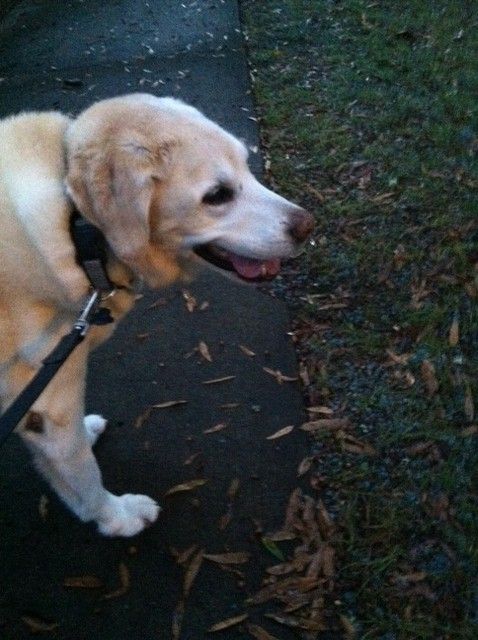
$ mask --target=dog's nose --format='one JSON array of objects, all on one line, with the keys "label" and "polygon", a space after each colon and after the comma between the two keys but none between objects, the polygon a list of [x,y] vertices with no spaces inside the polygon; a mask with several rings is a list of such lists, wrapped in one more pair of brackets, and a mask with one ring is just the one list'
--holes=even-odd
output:
[{"label": "dog's nose", "polygon": [[289,215],[290,222],[288,232],[296,242],[304,242],[312,232],[315,226],[315,222],[313,216],[308,211],[298,208],[291,211]]}]

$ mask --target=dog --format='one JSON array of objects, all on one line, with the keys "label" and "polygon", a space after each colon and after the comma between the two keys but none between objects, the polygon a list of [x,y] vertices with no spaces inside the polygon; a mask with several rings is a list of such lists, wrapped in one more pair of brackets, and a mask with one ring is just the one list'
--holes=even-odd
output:
[{"label": "dog", "polygon": [[38,371],[44,358],[70,329],[91,291],[91,283],[77,259],[69,222],[75,209],[105,236],[108,254],[106,270],[115,291],[104,302],[115,323],[92,327],[81,345],[77,347],[16,428],[31,452],[36,466],[61,499],[83,522],[94,521],[105,536],[133,536],[157,519],[160,509],[154,500],[144,495],[113,495],[104,488],[92,446],[107,424],[100,415],[84,415],[85,380],[88,352],[110,336],[117,321],[133,306],[138,279],[153,287],[164,287],[194,271],[196,265],[205,263],[247,281],[273,277],[280,268],[280,260],[296,256],[313,229],[312,215],[261,185],[248,170],[246,146],[191,106],[172,98],[160,98],[147,94],[132,94],[96,102],[73,120],[58,112],[27,112],[0,120],[0,401],[3,412]]}]

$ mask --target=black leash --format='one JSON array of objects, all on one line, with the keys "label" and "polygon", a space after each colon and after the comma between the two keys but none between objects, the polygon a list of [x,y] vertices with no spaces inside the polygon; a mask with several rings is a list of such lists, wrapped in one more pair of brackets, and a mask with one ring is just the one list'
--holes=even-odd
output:
[{"label": "black leash", "polygon": [[43,361],[42,365],[34,377],[9,407],[0,417],[0,446],[1,446],[73,351],[83,341],[91,324],[101,325],[113,322],[109,309],[99,306],[102,294],[107,297],[116,291],[115,284],[111,282],[108,276],[106,266],[107,260],[106,241],[101,231],[86,221],[78,212],[74,211],[70,219],[70,232],[75,249],[77,262],[83,268],[94,290],[70,332],[64,336],[50,354]]},{"label": "black leash", "polygon": [[43,361],[42,366],[34,377],[15,400],[0,417],[0,447],[8,436],[14,429],[72,352],[84,339],[91,324],[104,324],[112,321],[109,310],[102,308],[97,308],[100,294],[96,289],[88,300],[87,304],[76,321],[70,333],[64,336],[53,350]]}]

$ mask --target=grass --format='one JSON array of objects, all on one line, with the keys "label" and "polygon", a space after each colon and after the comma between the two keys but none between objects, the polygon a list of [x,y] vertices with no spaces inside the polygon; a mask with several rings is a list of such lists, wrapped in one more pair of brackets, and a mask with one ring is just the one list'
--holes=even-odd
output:
[{"label": "grass", "polygon": [[328,405],[337,414],[351,417],[355,437],[374,446],[377,456],[358,455],[343,449],[338,438],[322,437],[312,444],[320,463],[321,495],[339,527],[335,542],[339,563],[334,595],[327,604],[331,628],[346,638],[351,629],[340,622],[340,613],[352,621],[357,638],[387,640],[476,638],[478,633],[478,485],[475,405],[478,389],[478,101],[478,6],[472,1],[450,2],[343,0],[245,0],[241,2],[269,180],[281,192],[317,212],[316,244],[276,289],[291,303],[300,355],[310,380],[306,391],[310,405]]}]

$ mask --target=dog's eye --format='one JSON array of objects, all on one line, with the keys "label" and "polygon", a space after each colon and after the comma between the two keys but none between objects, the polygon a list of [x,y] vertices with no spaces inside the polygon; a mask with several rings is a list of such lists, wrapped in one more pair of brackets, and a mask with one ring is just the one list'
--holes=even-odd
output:
[{"label": "dog's eye", "polygon": [[232,200],[234,196],[234,192],[233,189],[225,185],[218,185],[217,187],[205,194],[202,200],[204,204],[213,205],[219,205],[224,204]]}]

